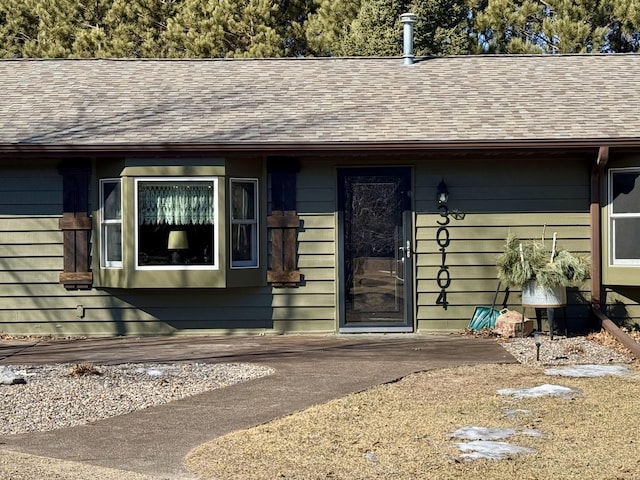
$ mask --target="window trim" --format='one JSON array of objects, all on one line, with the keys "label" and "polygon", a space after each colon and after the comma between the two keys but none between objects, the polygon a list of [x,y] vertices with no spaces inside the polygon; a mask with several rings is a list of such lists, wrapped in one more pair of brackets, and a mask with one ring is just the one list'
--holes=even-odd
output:
[{"label": "window trim", "polygon": [[[100,229],[100,267],[106,269],[123,269],[123,264],[124,247],[123,240],[123,217],[122,213],[123,207],[123,191],[121,178],[104,178],[99,180],[99,207]],[[120,188],[120,219],[105,219],[104,210],[104,186],[111,183],[118,184]],[[108,244],[106,236],[106,225],[120,225],[120,261],[108,261]]]},{"label": "window trim", "polygon": [[637,213],[614,213],[613,209],[614,205],[613,192],[613,177],[615,173],[636,173],[640,174],[640,167],[626,167],[622,168],[612,168],[608,170],[607,187],[608,241],[609,245],[608,252],[608,267],[640,267],[640,258],[636,259],[616,259],[615,254],[615,248],[616,244],[615,239],[616,234],[615,223],[615,219],[634,218],[640,218],[640,207]]},{"label": "window trim", "polygon": [[[259,251],[260,236],[259,229],[259,180],[255,178],[230,177],[229,182],[229,249],[230,268],[235,270],[242,269],[256,269],[260,268]],[[233,214],[233,183],[250,183],[254,184],[254,219],[234,219]],[[232,244],[233,238],[233,231],[234,225],[251,225],[254,241],[252,248],[252,260],[242,260],[234,261]]]},{"label": "window trim", "polygon": [[[137,271],[165,271],[169,270],[190,271],[202,270],[211,271],[218,271],[220,267],[219,251],[220,247],[219,227],[220,221],[218,196],[219,196],[219,176],[164,176],[144,177],[134,177],[134,190],[133,194],[134,200],[134,269]],[[164,265],[139,265],[139,212],[138,205],[139,189],[138,187],[140,182],[161,182],[165,183],[176,182],[191,182],[211,182],[213,186],[213,226],[214,246],[212,250],[213,261],[213,265],[196,265],[186,264],[174,265],[170,264]]]}]

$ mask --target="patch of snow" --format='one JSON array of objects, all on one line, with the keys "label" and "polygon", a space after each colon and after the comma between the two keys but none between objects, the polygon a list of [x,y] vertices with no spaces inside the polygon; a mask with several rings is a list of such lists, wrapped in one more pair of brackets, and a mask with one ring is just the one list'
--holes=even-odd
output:
[{"label": "patch of snow", "polygon": [[0,384],[5,385],[9,385],[22,384],[26,383],[25,379],[20,375],[15,373],[11,368],[4,366],[0,366]]},{"label": "patch of snow", "polygon": [[157,377],[162,376],[168,374],[165,370],[157,368],[147,368],[149,369],[142,368],[138,368],[137,370],[136,368],[136,373],[144,374]]},{"label": "patch of snow", "polygon": [[376,454],[370,451],[368,451],[363,454],[364,459],[365,458],[371,462],[376,463],[378,462],[378,458]]},{"label": "patch of snow", "polygon": [[470,460],[485,458],[498,460],[506,458],[514,455],[528,453],[535,453],[535,450],[510,444],[506,442],[500,442],[480,440],[476,440],[468,443],[458,443],[457,446],[463,452],[468,452],[462,454],[461,457]]},{"label": "patch of snow", "polygon": [[451,438],[455,438],[465,440],[494,440],[505,439],[518,434],[529,436],[544,436],[541,432],[531,429],[527,429],[519,431],[511,428],[493,428],[473,426],[467,426],[458,429],[448,435]]},{"label": "patch of snow", "polygon": [[628,368],[626,366],[612,365],[588,365],[578,365],[559,368],[548,369],[543,372],[547,375],[554,375],[572,377],[588,377],[592,378],[596,377],[600,377],[608,375],[626,375],[630,373]]},{"label": "patch of snow", "polygon": [[532,398],[548,396],[554,396],[564,398],[571,398],[580,393],[579,390],[557,385],[548,384],[544,384],[536,387],[517,389],[512,388],[496,390],[499,395],[510,395],[516,398]]},{"label": "patch of snow", "polygon": [[515,418],[520,415],[531,415],[534,413],[530,410],[524,409],[507,409],[504,411],[504,415],[508,418]]},{"label": "patch of snow", "polygon": [[532,429],[524,429],[526,430],[522,430],[520,433],[527,436],[536,437],[540,437],[544,436],[544,434],[538,430]]},{"label": "patch of snow", "polygon": [[466,440],[495,440],[508,438],[516,434],[516,430],[508,428],[492,428],[472,426],[469,426],[460,428],[449,435],[452,438],[456,438]]}]

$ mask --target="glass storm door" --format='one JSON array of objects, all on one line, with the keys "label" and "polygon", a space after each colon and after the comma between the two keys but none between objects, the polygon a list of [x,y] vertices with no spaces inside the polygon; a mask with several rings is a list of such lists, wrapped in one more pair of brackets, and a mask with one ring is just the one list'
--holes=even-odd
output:
[{"label": "glass storm door", "polygon": [[409,168],[346,168],[338,170],[340,269],[340,330],[345,331],[379,332],[412,330],[412,288],[411,209],[410,188],[411,172]]}]

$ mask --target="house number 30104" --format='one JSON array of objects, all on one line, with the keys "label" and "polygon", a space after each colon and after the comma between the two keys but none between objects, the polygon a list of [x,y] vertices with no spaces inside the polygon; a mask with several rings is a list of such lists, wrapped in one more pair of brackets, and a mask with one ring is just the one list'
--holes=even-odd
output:
[{"label": "house number 30104", "polygon": [[439,206],[441,219],[436,222],[440,225],[436,232],[436,239],[441,255],[441,264],[436,278],[438,287],[440,288],[440,292],[436,302],[437,305],[441,305],[446,310],[448,306],[447,295],[447,290],[451,283],[451,279],[449,270],[446,264],[446,249],[450,243],[450,235],[447,226],[450,221],[448,208],[444,205]]}]

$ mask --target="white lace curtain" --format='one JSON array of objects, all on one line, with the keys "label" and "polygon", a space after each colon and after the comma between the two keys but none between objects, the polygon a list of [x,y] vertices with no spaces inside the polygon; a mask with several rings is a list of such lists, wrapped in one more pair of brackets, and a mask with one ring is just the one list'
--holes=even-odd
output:
[{"label": "white lace curtain", "polygon": [[143,224],[193,225],[214,224],[214,190],[211,184],[170,184],[157,182],[152,184],[139,184],[139,214]]}]

